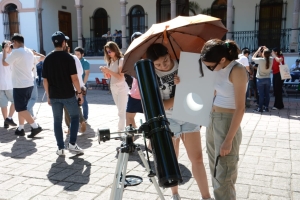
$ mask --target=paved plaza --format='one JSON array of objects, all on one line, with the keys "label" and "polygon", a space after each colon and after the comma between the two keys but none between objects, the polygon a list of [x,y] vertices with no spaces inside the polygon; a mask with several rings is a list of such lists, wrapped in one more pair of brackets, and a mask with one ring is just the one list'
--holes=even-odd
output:
[{"label": "paved plaza", "polygon": [[[110,193],[117,159],[116,149],[121,143],[117,140],[111,140],[99,145],[95,134],[98,128],[108,128],[116,132],[118,122],[117,109],[113,102],[111,95],[106,90],[94,89],[88,91],[88,99],[90,111],[87,130],[84,134],[79,133],[78,143],[86,152],[81,156],[74,156],[68,152],[64,158],[56,155],[57,148],[53,130],[53,121],[51,107],[46,103],[46,99],[41,103],[44,90],[39,87],[39,99],[35,107],[35,113],[41,105],[36,121],[45,129],[34,140],[24,137],[18,137],[14,135],[15,128],[4,129],[2,115],[0,121],[0,199],[31,199],[38,200],[55,199],[108,200]],[[240,153],[239,174],[236,186],[238,200],[286,200],[291,199],[300,200],[300,98],[284,98],[285,109],[268,113],[259,114],[251,112],[254,107],[248,109],[242,122],[243,138]],[[124,192],[123,199],[143,199],[152,200],[159,199],[154,187],[149,181],[145,170],[136,152],[129,156],[128,169],[128,174],[143,177],[143,183],[134,187],[127,187]],[[191,166],[184,148],[181,142],[179,163],[184,182],[178,187],[183,200],[192,199],[200,200],[200,193],[191,172]],[[205,141],[205,128],[201,128],[202,144],[206,170],[209,177],[208,162]],[[163,189],[166,200],[170,198],[170,189]],[[139,138],[137,142],[145,150],[143,139]],[[143,115],[139,114],[136,119],[138,124],[140,119],[144,119]],[[25,127],[27,134],[31,131],[28,123]],[[15,114],[14,119],[17,123],[17,115]],[[212,192],[211,183],[209,178],[210,187]]]}]

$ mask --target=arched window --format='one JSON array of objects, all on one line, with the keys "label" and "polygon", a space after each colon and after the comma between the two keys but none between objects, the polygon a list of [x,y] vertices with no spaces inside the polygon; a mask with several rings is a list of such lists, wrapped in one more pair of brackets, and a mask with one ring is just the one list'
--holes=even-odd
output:
[{"label": "arched window", "polygon": [[[157,21],[158,23],[167,21],[171,19],[171,5],[170,0],[157,0]],[[188,16],[189,14],[189,0],[177,0],[176,3],[176,16],[180,15],[183,16]]]},{"label": "arched window", "polygon": [[17,6],[14,4],[9,4],[5,6],[5,10],[3,14],[4,36],[4,38],[10,40],[12,35],[15,33],[19,33],[19,24]]},{"label": "arched window", "polygon": [[101,37],[102,35],[107,33],[108,29],[108,15],[105,9],[101,8],[98,8],[95,12],[92,18],[91,23],[91,32],[93,32],[94,33],[90,35],[93,37]]},{"label": "arched window", "polygon": [[129,14],[129,19],[130,35],[129,35],[130,37],[133,33],[138,31],[139,32],[144,33],[145,31],[145,13],[143,7],[139,5],[135,5],[137,6],[132,7]]},{"label": "arched window", "polygon": [[226,27],[227,19],[227,0],[216,0],[212,3],[211,10],[211,16],[215,17],[220,18],[225,27]]},{"label": "arched window", "polygon": [[284,11],[283,6],[285,5],[282,0],[261,0],[259,7],[259,12],[258,29],[259,30],[258,39],[259,46],[264,45],[264,46],[268,46],[270,48],[276,47],[280,47],[280,43],[281,37],[282,36],[281,31],[282,27],[285,22]]}]

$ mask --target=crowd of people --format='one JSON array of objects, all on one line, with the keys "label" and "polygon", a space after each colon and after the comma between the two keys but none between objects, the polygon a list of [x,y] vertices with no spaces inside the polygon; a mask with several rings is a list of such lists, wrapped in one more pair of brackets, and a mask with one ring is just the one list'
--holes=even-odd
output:
[{"label": "crowd of people", "polygon": [[[74,154],[83,154],[83,149],[78,146],[77,141],[78,130],[85,132],[88,116],[87,85],[89,74],[90,64],[84,57],[84,50],[81,46],[74,49],[75,55],[70,54],[67,42],[69,38],[58,30],[51,37],[55,49],[45,56],[25,47],[23,35],[15,34],[10,41],[4,41],[2,45],[3,51],[0,55],[2,61],[0,65],[0,104],[5,128],[18,125],[12,119],[15,110],[18,114],[19,125],[14,134],[20,136],[25,136],[24,125],[25,120],[31,125],[31,132],[27,137],[32,138],[42,131],[42,127],[35,122],[36,117],[33,112],[32,108],[37,99],[37,86],[41,86],[41,76],[43,80],[43,84],[48,103],[52,109],[54,125],[54,133],[57,143],[57,156],[65,155],[65,149]],[[259,47],[250,59],[250,52],[248,48],[243,48],[241,54],[237,44],[230,40],[223,41],[218,39],[213,39],[206,42],[200,52],[201,56],[200,67],[204,64],[209,70],[216,72],[215,95],[210,116],[210,123],[206,130],[206,144],[209,162],[209,167],[212,178],[213,191],[215,199],[236,199],[235,185],[237,178],[239,151],[242,138],[242,133],[240,125],[245,111],[245,104],[252,95],[256,98],[257,106],[256,112],[269,112],[271,73],[273,73],[273,88],[275,99],[273,110],[283,109],[282,89],[283,83],[279,70],[279,65],[284,64],[284,57],[278,48],[271,50],[265,46]],[[177,120],[172,118],[176,86],[180,83],[180,78],[177,74],[179,62],[171,57],[166,46],[157,42],[149,46],[146,52],[147,58],[153,61],[167,118],[170,124],[170,130],[174,132],[173,141],[176,156],[179,157],[179,145],[182,140],[191,163],[193,175],[196,181],[203,200],[212,200],[208,185],[207,177],[203,160],[200,129],[201,125]],[[133,78],[131,89],[126,82],[125,76],[122,72],[124,58],[116,41],[108,41],[104,48],[104,59],[108,65],[99,67],[106,79],[110,79],[110,87],[113,99],[118,109],[118,132],[124,131],[125,126],[131,124],[136,127],[134,118],[136,113],[143,113],[140,94],[137,80]],[[62,126],[63,112],[70,137],[67,145],[65,145]],[[171,188],[171,200],[181,200],[177,186]],[[143,33],[136,33],[131,37],[132,41]],[[300,70],[298,59],[294,70]],[[8,102],[12,102],[8,113]],[[151,152],[151,143],[147,147]]]}]

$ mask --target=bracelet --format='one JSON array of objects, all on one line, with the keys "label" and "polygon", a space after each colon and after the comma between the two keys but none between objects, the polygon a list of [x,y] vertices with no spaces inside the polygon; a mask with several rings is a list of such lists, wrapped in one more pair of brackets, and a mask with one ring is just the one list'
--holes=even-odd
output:
[{"label": "bracelet", "polygon": [[80,94],[82,94],[82,90],[79,94],[77,91],[77,95]]}]

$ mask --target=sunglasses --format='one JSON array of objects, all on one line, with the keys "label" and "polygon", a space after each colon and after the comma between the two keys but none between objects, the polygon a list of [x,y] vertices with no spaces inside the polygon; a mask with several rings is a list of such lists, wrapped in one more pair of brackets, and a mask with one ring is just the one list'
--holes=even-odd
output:
[{"label": "sunglasses", "polygon": [[112,51],[108,50],[107,53],[108,54],[112,53]]},{"label": "sunglasses", "polygon": [[[219,65],[220,61],[218,62],[213,66],[207,66],[206,64],[206,66],[210,71],[214,71],[217,66]],[[200,57],[199,61],[200,69],[200,73],[202,77],[204,76],[203,71],[202,65],[202,61]]]}]

